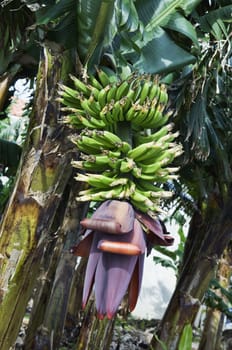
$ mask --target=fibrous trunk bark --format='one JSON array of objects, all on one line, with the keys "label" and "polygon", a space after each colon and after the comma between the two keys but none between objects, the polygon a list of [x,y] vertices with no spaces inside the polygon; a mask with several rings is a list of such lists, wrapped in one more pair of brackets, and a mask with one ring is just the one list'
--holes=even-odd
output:
[{"label": "fibrous trunk bark", "polygon": [[[224,317],[223,313],[217,308],[209,307],[207,311],[206,318],[204,323],[204,327],[199,346],[198,350],[220,350],[222,347],[222,333],[223,329]],[[228,289],[230,282],[231,270],[232,260],[231,255],[231,251],[227,248],[224,253],[220,261],[217,273],[217,279],[220,284],[223,288]],[[215,292],[219,298],[225,299],[225,298],[220,291],[220,289],[216,289]]]},{"label": "fibrous trunk bark", "polygon": [[15,186],[1,223],[0,232],[0,328],[0,350],[9,350],[16,338],[29,299],[39,274],[40,262],[45,247],[48,243],[48,235],[65,188],[71,174],[71,145],[67,137],[67,131],[59,122],[60,109],[57,100],[57,83],[63,79],[63,72],[67,73],[69,58],[62,52],[52,53],[50,49],[44,47],[37,77],[36,93],[26,142]]},{"label": "fibrous trunk bark", "polygon": [[[202,299],[211,279],[215,277],[219,260],[224,250],[227,246],[232,236],[232,218],[231,214],[232,206],[231,193],[223,208],[219,207],[215,197],[210,198],[204,211],[195,213],[191,223],[188,238],[191,244],[186,244],[185,258],[178,282],[173,295],[163,318],[157,336],[167,346],[168,350],[177,350],[180,338],[185,325],[193,322],[201,304]],[[154,335],[150,346],[154,350],[162,350],[162,346]]]},{"label": "fibrous trunk bark", "polygon": [[[54,253],[50,250],[51,259],[49,268],[43,268],[46,274],[45,283],[43,279],[38,287],[38,294],[35,299],[35,305],[32,309],[31,318],[28,328],[25,343],[25,350],[34,349],[58,349],[60,344],[67,312],[68,303],[75,273],[75,267],[77,264],[76,257],[70,253],[70,248],[76,244],[79,237],[80,222],[86,212],[87,208],[87,204],[78,203],[75,198],[80,186],[77,182],[72,182],[71,187],[70,194],[67,199],[67,204],[63,219],[57,233],[58,240],[53,248]],[[81,299],[82,293],[82,284],[77,281],[78,292]],[[41,310],[41,305],[44,308]],[[73,307],[76,308],[75,304]]]}]

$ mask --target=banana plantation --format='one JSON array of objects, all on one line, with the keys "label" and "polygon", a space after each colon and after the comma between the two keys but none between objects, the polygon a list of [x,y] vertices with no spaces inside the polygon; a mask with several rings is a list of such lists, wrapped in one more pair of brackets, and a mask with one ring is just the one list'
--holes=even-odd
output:
[{"label": "banana plantation", "polygon": [[[176,285],[163,316],[154,328],[146,348],[152,350],[229,350],[232,345],[232,332],[225,327],[226,321],[232,320],[231,268],[232,264],[232,93],[232,5],[230,0],[2,0],[0,4],[0,349],[5,350],[128,349],[120,345],[114,347],[112,341],[115,331],[136,321],[131,314],[136,306],[143,282],[144,262],[151,253],[158,257],[153,263],[161,263],[167,270],[171,264],[177,276]],[[171,220],[178,228],[177,232],[168,232]],[[196,322],[203,309],[205,313],[200,327]],[[183,235],[183,217],[188,222],[187,233]],[[175,240],[179,240],[183,243],[174,251]],[[22,344],[16,341],[23,329]],[[137,344],[133,349],[143,349]]]}]

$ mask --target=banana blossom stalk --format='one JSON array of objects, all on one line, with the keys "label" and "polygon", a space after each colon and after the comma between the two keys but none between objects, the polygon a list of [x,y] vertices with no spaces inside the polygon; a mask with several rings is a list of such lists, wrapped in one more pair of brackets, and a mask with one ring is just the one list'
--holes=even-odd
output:
[{"label": "banana blossom stalk", "polygon": [[89,257],[86,270],[83,293],[83,308],[86,306],[94,284],[97,314],[99,319],[103,319],[106,316],[110,319],[114,316],[124,296],[128,293],[128,304],[130,312],[135,308],[141,286],[145,253],[149,254],[153,245],[171,245],[174,239],[166,234],[165,228],[158,219],[154,219],[146,214],[135,211],[131,204],[125,201],[111,200],[107,200],[100,205],[91,218],[87,218],[81,221],[81,225],[84,227],[85,231],[82,239],[77,246],[72,248],[72,253],[78,256]]}]

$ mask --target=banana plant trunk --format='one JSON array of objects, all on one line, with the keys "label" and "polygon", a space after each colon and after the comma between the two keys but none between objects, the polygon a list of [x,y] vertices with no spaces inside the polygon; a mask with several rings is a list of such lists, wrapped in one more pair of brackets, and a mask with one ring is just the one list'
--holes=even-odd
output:
[{"label": "banana plant trunk", "polygon": [[[82,294],[82,285],[81,281],[74,281],[75,272],[75,268],[77,264],[76,257],[70,253],[70,248],[78,243],[80,223],[87,210],[87,204],[81,204],[77,202],[75,198],[80,186],[74,179],[70,184],[69,189],[69,194],[66,199],[67,203],[65,212],[56,235],[58,238],[57,242],[48,249],[48,253],[44,262],[43,278],[41,278],[37,290],[37,294],[34,299],[34,305],[32,309],[30,321],[27,331],[27,335],[25,341],[25,350],[34,349],[58,349],[61,341],[62,336],[67,313],[68,303],[70,296],[73,283],[77,284],[79,299]],[[78,305],[73,305],[73,308],[76,309]],[[47,261],[51,262],[47,268]]]},{"label": "banana plant trunk", "polygon": [[[224,320],[224,314],[217,308],[209,307],[207,311],[206,318],[204,323],[204,327],[199,346],[198,350],[219,350],[222,343],[222,335]],[[228,289],[230,283],[231,269],[231,251],[227,248],[224,253],[220,261],[219,268],[218,267],[217,277],[218,281],[223,288]],[[214,291],[220,298],[225,299],[225,298],[222,294],[219,289]],[[226,303],[226,300],[223,301]]]},{"label": "banana plant trunk", "polygon": [[231,192],[228,199],[222,208],[217,200],[216,194],[211,196],[204,210],[195,213],[192,219],[185,249],[188,250],[184,253],[185,258],[177,285],[161,323],[159,330],[150,343],[153,350],[162,350],[161,340],[166,345],[169,350],[177,350],[181,335],[185,325],[192,324],[201,304],[202,299],[211,279],[215,277],[220,257],[230,241],[232,233],[232,222],[231,211],[232,209]]},{"label": "banana plant trunk", "polygon": [[44,47],[42,53],[37,79],[36,93],[26,141],[14,189],[3,217],[0,228],[0,325],[0,350],[9,350],[16,338],[26,309],[27,304],[39,275],[40,263],[46,246],[50,241],[49,233],[52,227],[56,212],[71,174],[71,167],[70,162],[72,154],[72,147],[68,139],[67,130],[59,123],[60,107],[56,100],[57,96],[57,83],[66,78],[70,68],[68,55],[61,52],[52,53],[51,49]]}]

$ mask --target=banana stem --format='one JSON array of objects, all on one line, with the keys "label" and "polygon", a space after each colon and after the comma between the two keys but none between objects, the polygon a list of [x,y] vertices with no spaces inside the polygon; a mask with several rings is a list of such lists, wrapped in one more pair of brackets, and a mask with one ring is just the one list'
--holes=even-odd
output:
[{"label": "banana stem", "polygon": [[122,139],[122,141],[128,142],[132,147],[132,132],[131,123],[127,121],[122,121],[117,123],[117,130],[116,134]]}]

